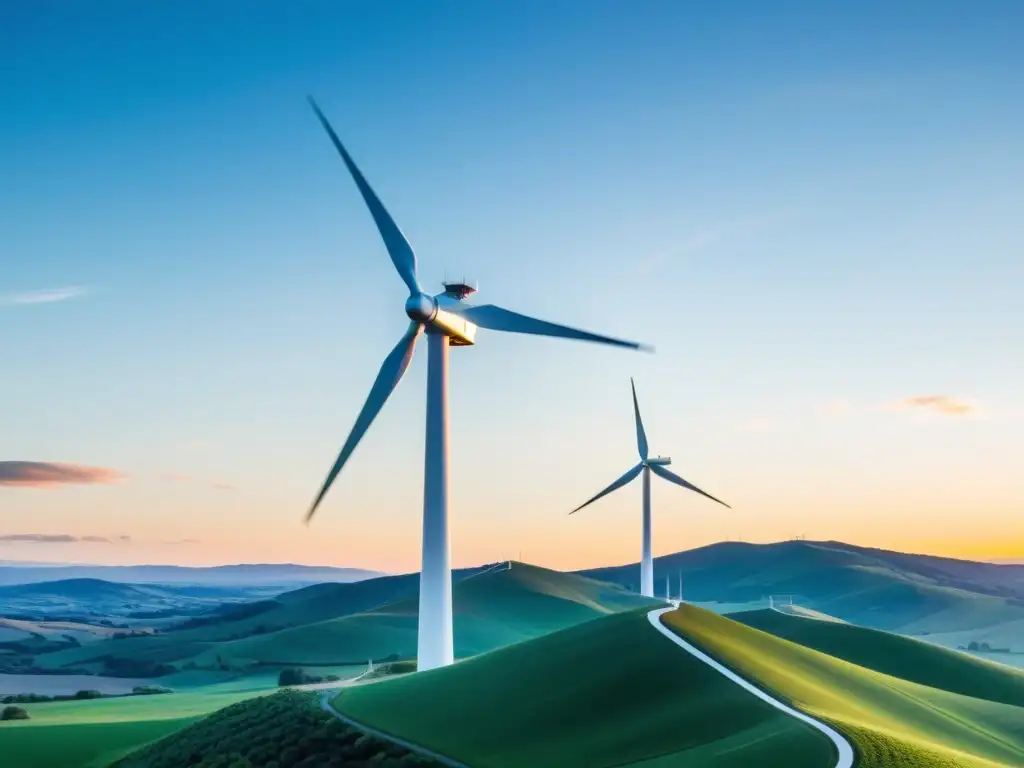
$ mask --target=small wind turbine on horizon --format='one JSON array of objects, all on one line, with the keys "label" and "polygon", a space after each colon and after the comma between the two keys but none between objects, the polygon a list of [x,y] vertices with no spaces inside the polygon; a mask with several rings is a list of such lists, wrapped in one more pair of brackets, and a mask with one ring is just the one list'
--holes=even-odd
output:
[{"label": "small wind turbine on horizon", "polygon": [[417,261],[414,251],[341,142],[312,97],[309,102],[352,177],[370,211],[392,261],[409,292],[404,309],[411,322],[408,329],[384,361],[367,398],[305,521],[310,521],[327,492],[408,368],[418,338],[425,332],[428,342],[427,398],[422,549],[419,600],[417,668],[422,671],[453,663],[452,594],[448,516],[448,360],[449,346],[473,346],[477,328],[516,333],[589,341],[633,349],[646,348],[641,344],[592,333],[526,316],[491,304],[473,306],[464,301],[476,289],[464,282],[445,284],[445,292],[432,296],[423,291],[417,278]]},{"label": "small wind turbine on horizon", "polygon": [[635,388],[635,384],[631,378],[638,450],[640,462],[603,490],[568,514],[571,515],[607,495],[628,484],[642,473],[643,477],[642,534],[641,582],[640,594],[647,597],[654,597],[654,589],[650,487],[650,475],[652,471],[657,475],[670,482],[693,491],[729,508],[728,504],[703,491],[666,468],[672,463],[669,457],[649,457],[648,443],[640,414]]}]

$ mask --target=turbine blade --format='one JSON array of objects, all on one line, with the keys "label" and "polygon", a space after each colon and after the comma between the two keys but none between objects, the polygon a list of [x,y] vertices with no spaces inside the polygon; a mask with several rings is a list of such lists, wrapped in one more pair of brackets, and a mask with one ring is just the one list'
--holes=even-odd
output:
[{"label": "turbine blade", "polygon": [[702,495],[726,507],[732,509],[729,505],[705,492],[695,486],[664,467],[664,466],[653,464],[650,467],[656,474],[673,483]]},{"label": "turbine blade", "polygon": [[307,523],[311,520],[319,505],[337,476],[403,376],[411,360],[416,342],[422,330],[422,325],[413,322],[406,333],[385,359],[367,398],[350,432],[315,501],[306,516]]},{"label": "turbine blade", "polygon": [[638,476],[644,467],[643,462],[632,468],[606,488],[578,507],[568,514],[570,515],[629,483]]},{"label": "turbine blade", "polygon": [[412,295],[422,293],[417,277],[417,266],[416,257],[411,246],[359,169],[313,98],[309,97],[309,102],[352,176],[376,224],[396,269]]},{"label": "turbine blade", "polygon": [[452,305],[444,307],[461,315],[478,326],[487,329],[499,331],[588,341],[653,352],[653,348],[637,342],[618,339],[534,318],[490,304],[485,305],[471,306]]},{"label": "turbine blade", "polygon": [[639,409],[637,397],[635,389],[635,384],[631,376],[631,383],[634,407],[637,437],[637,444],[639,455],[642,461],[648,460],[648,444]]}]

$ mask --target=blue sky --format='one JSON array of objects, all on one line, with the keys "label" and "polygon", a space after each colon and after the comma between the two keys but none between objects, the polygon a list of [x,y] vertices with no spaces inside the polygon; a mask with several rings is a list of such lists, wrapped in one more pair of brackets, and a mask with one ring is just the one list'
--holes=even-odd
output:
[{"label": "blue sky", "polygon": [[404,292],[351,181],[303,99],[314,94],[418,252],[421,282],[437,289],[446,270],[478,280],[481,301],[652,343],[657,355],[482,332],[478,347],[452,352],[453,531],[455,563],[466,564],[522,550],[524,558],[564,568],[637,558],[639,486],[568,519],[564,514],[630,466],[633,455],[628,376],[635,376],[653,450],[674,456],[679,473],[735,506],[731,514],[669,488],[656,490],[656,554],[733,536],[766,542],[796,534],[968,556],[1024,557],[1019,447],[1024,436],[1024,324],[1018,307],[1024,247],[1024,55],[1018,41],[1024,10],[1016,3],[863,3],[841,10],[814,3],[410,2],[151,4],[55,2],[3,9],[0,36],[0,181],[0,399],[0,461],[62,462],[115,469],[125,483],[0,488],[5,534],[99,536],[112,543],[0,544],[8,558],[199,562],[285,560],[415,569],[421,498],[425,349],[333,490],[311,529],[299,523],[361,405],[378,365],[405,328]]}]

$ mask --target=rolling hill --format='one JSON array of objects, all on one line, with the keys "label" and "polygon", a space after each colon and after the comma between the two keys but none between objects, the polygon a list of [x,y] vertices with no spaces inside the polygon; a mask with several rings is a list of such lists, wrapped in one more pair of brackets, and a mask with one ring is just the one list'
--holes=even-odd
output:
[{"label": "rolling hill", "polygon": [[[757,713],[757,699],[670,643],[649,626],[644,610],[605,618],[475,658],[448,668],[341,691],[334,701],[335,708],[354,719],[481,768],[516,766],[693,766],[721,768],[756,765],[833,766],[832,744],[781,712]],[[854,744],[860,768],[1016,768],[1024,763],[1024,707],[1018,706],[1022,677],[995,665],[985,665],[986,678],[977,680],[980,662],[912,641],[841,624],[779,616],[786,620],[818,624],[848,637],[834,646],[897,674],[887,674],[808,648],[690,605],[662,617],[668,627],[763,689],[837,728]],[[897,661],[881,661],[895,645],[902,649]]]},{"label": "rolling hill", "polygon": [[[887,638],[883,633],[865,633],[853,625],[813,622],[815,632],[827,627],[833,649],[877,666],[885,665],[893,674],[886,674],[792,642],[690,605],[662,617],[666,625],[747,679],[798,708],[829,723],[853,741],[861,768],[1016,768],[1024,764],[1024,708],[1007,702],[1019,700],[1022,678],[1011,669],[989,664],[984,681],[969,679],[979,673],[978,663],[966,656],[954,654],[936,656],[927,644]],[[900,650],[898,663],[884,659],[896,646]],[[789,621],[812,621],[781,616]],[[971,690],[973,697],[956,691]],[[927,679],[931,685],[913,681]]]},{"label": "rolling hill", "polygon": [[[241,608],[237,616],[150,636],[112,640],[38,656],[34,663],[48,669],[84,668],[93,671],[109,670],[111,659],[212,670],[227,669],[243,672],[269,666],[365,664],[368,659],[410,658],[415,655],[417,620],[416,576],[388,577],[350,584],[317,585]],[[463,657],[487,651],[607,614],[654,603],[618,587],[573,574],[566,574],[517,563],[510,567],[475,573],[456,582],[453,589],[456,654]]]},{"label": "rolling hill", "polygon": [[[800,605],[857,624],[914,635],[934,635],[934,641],[953,646],[980,637],[1006,638],[1002,627],[1024,623],[1024,567],[965,561],[863,548],[836,542],[790,541],[766,545],[726,542],[655,559],[655,583],[660,587],[666,574],[675,579],[681,574],[687,601],[743,604],[766,600],[768,595],[793,595]],[[587,575],[625,585],[635,584],[639,566],[629,565],[585,571]],[[1017,634],[1019,648],[999,642],[1000,646],[1024,651],[1024,635]]]},{"label": "rolling hill", "polygon": [[656,633],[642,610],[607,617],[462,662],[450,667],[345,690],[332,701],[337,710],[370,726],[417,743],[478,768],[509,768],[527,765],[539,768],[601,768],[641,764],[646,767],[684,765],[690,768],[741,768],[754,765],[780,765],[780,755],[790,768],[828,768],[834,764],[833,747],[823,735],[758,700]]},{"label": "rolling hill", "polygon": [[863,667],[924,685],[968,696],[1024,707],[1024,672],[1005,668],[962,653],[904,636],[852,625],[782,614],[776,611],[763,610],[731,614],[727,617],[745,625]]}]

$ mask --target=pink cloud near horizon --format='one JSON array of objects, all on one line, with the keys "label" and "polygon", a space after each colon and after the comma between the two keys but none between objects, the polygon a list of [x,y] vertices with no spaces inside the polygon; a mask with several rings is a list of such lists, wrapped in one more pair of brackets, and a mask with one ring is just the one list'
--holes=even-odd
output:
[{"label": "pink cloud near horizon", "polygon": [[124,474],[115,469],[63,463],[27,461],[0,461],[0,486],[40,488],[50,488],[65,485],[99,485],[116,483],[125,479]]},{"label": "pink cloud near horizon", "polygon": [[895,403],[891,406],[891,410],[911,410],[924,409],[948,416],[965,416],[977,414],[980,410],[977,405],[958,398],[944,395],[919,395],[906,398]]}]

